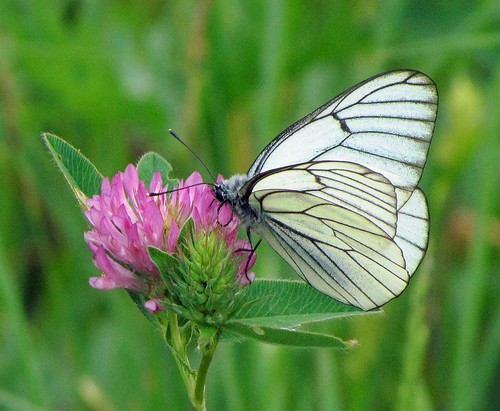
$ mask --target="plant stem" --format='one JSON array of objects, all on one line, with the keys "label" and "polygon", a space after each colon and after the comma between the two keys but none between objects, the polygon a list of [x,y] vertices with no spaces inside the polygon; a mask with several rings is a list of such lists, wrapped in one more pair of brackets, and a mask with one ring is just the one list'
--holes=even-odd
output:
[{"label": "plant stem", "polygon": [[186,342],[182,336],[179,327],[177,314],[171,311],[168,315],[168,330],[165,334],[165,339],[174,357],[180,372],[190,400],[196,411],[206,411],[205,386],[208,370],[220,338],[221,330],[213,328],[206,328],[200,331],[201,335],[198,341],[202,357],[198,371],[192,370],[186,351]]},{"label": "plant stem", "polygon": [[170,338],[166,337],[167,343],[173,355],[179,370],[190,399],[192,404],[194,405],[194,400],[193,391],[195,384],[196,372],[191,367],[186,352],[185,342],[182,339],[179,328],[177,315],[172,312],[169,315],[169,330]]},{"label": "plant stem", "polygon": [[208,369],[211,363],[216,347],[217,347],[220,335],[220,331],[217,331],[213,338],[202,347],[201,346],[201,351],[203,354],[197,375],[196,384],[194,392],[194,398],[196,402],[200,407],[199,410],[206,410],[205,397],[205,385]]}]

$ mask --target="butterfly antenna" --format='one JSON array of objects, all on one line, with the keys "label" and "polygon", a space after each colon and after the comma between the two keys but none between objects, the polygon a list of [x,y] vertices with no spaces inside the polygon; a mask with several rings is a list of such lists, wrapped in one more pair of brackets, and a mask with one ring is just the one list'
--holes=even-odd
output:
[{"label": "butterfly antenna", "polygon": [[213,181],[217,181],[213,174],[205,163],[188,145],[182,140],[178,136],[172,129],[168,129],[169,133],[179,142],[186,148],[187,148],[189,152],[194,155],[196,159],[200,162],[209,174],[213,180]]},{"label": "butterfly antenna", "polygon": [[203,183],[198,183],[183,187],[179,188],[177,187],[173,189],[165,191],[159,192],[148,192],[146,196],[151,197],[159,196],[176,192],[191,188],[197,186],[201,185],[205,185],[214,186],[210,183],[201,182]]}]

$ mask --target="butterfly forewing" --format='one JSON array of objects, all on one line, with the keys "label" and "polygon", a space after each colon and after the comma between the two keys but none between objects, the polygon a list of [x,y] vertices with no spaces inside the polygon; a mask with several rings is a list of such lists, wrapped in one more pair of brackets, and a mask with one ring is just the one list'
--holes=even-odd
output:
[{"label": "butterfly forewing", "polygon": [[425,74],[410,70],[402,70],[383,74],[361,83],[340,95],[297,122],[282,133],[266,147],[249,170],[250,177],[266,171],[309,161],[347,161],[360,164],[385,176],[396,188],[400,207],[406,202],[418,183],[424,166],[434,126],[437,110],[437,94],[435,84]]}]

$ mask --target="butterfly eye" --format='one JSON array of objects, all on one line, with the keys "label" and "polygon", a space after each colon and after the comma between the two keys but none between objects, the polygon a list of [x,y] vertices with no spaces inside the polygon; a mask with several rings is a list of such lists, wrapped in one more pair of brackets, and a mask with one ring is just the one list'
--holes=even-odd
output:
[{"label": "butterfly eye", "polygon": [[218,201],[222,202],[226,201],[226,197],[222,188],[220,184],[215,184],[214,187],[214,193],[215,197]]}]

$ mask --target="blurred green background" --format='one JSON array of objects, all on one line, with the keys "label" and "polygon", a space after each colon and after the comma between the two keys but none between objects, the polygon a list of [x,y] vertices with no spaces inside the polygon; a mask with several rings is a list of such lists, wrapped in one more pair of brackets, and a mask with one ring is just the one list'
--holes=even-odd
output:
[{"label": "blurred green background", "polygon": [[[440,103],[435,136],[421,184],[428,197],[431,213],[431,239],[427,256],[404,295],[384,307],[385,315],[372,315],[334,322],[327,327],[341,337],[359,339],[359,347],[351,352],[281,348],[250,342],[219,347],[208,380],[208,405],[210,410],[500,410],[500,3],[496,1],[415,2],[402,0],[300,1],[185,1],[7,0],[0,3],[0,345],[0,409],[186,410],[190,407],[173,360],[157,334],[122,290],[103,292],[90,288],[86,279],[97,274],[82,235],[87,225],[71,192],[50,158],[39,136],[42,131],[54,132],[82,150],[106,176],[115,174],[146,151],[155,150],[170,161],[177,177],[185,177],[202,166],[166,132],[172,127],[214,170],[227,176],[246,170],[264,145],[287,126],[348,87],[379,72],[399,68],[415,68],[428,74],[438,84]],[[262,246],[255,271],[259,277],[296,277],[275,253]]]}]

